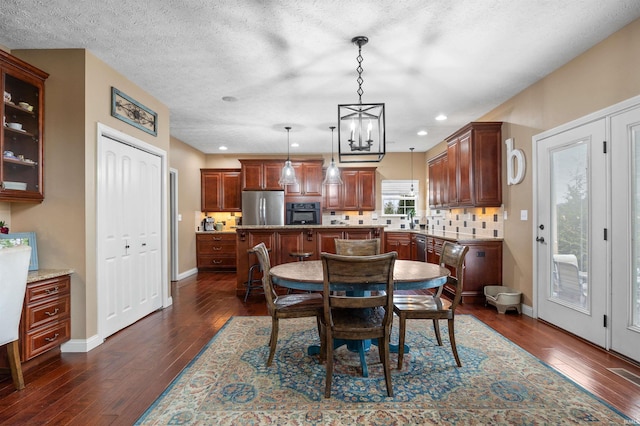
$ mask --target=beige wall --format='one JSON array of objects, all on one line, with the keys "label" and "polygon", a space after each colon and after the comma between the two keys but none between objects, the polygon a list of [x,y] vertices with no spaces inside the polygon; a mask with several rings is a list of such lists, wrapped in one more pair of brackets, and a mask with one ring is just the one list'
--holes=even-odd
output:
[{"label": "beige wall", "polygon": [[[503,167],[503,194],[504,208],[510,218],[504,222],[504,233],[503,284],[523,290],[525,304],[532,305],[533,283],[532,279],[533,231],[535,224],[532,217],[533,210],[532,176],[532,136],[640,94],[640,57],[636,54],[640,49],[640,19],[629,25],[594,47],[478,119],[478,121],[503,121],[502,139],[514,138],[515,148],[524,150],[527,161],[527,169],[524,181],[520,185],[506,186],[506,167]],[[446,145],[440,144],[428,153],[428,159],[445,150]],[[529,221],[519,221],[520,210],[529,210]],[[503,145],[503,165],[506,161],[506,151]]]},{"label": "beige wall", "polygon": [[[200,181],[200,169],[205,167],[205,154],[177,139],[172,137],[171,142],[170,167],[178,171],[178,185],[177,189],[178,205],[178,212],[182,217],[182,221],[178,222],[178,274],[184,273],[196,268],[195,216],[200,217],[201,202]],[[240,167],[236,160],[237,165],[232,167]]]},{"label": "beige wall", "polygon": [[[39,205],[13,204],[11,208],[12,231],[33,231],[37,232],[40,268],[73,268],[71,287],[72,339],[85,339],[97,334],[97,310],[95,217],[97,122],[102,123],[164,150],[169,154],[169,109],[90,53],[82,49],[59,50],[16,50],[11,53],[49,73],[45,86],[45,156],[44,161],[45,179],[45,201]],[[158,113],[158,137],[145,133],[111,116],[111,85]]]}]

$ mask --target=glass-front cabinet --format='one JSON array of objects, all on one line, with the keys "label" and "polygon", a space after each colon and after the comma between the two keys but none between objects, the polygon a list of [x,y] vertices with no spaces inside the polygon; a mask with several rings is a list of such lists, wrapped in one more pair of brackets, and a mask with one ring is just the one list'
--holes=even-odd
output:
[{"label": "glass-front cabinet", "polygon": [[5,52],[0,51],[0,60],[1,82],[4,93],[4,101],[2,105],[3,128],[0,137],[0,146],[3,160],[0,164],[0,201],[11,202],[42,202],[44,198],[43,177],[44,83],[48,74]]}]

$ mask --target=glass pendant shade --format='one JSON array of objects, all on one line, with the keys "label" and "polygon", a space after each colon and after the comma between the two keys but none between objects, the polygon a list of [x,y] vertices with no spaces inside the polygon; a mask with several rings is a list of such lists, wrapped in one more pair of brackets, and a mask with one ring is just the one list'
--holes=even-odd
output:
[{"label": "glass pendant shade", "polygon": [[340,176],[340,170],[337,166],[334,159],[333,152],[333,133],[335,126],[330,127],[332,134],[332,156],[330,164],[326,171],[325,180],[324,178],[323,184],[341,184],[343,183]]},{"label": "glass pendant shade", "polygon": [[289,133],[292,127],[284,127],[287,131],[287,159],[282,170],[280,180],[279,178],[279,183],[281,186],[297,184],[297,180],[295,174],[295,170],[293,167],[289,157],[289,149],[290,145],[289,138]]},{"label": "glass pendant shade", "polygon": [[411,147],[413,148],[410,148],[411,154],[410,158],[411,164],[411,183],[410,192],[404,196],[411,197],[415,197],[416,194],[415,194],[413,182],[413,152],[415,148]]}]

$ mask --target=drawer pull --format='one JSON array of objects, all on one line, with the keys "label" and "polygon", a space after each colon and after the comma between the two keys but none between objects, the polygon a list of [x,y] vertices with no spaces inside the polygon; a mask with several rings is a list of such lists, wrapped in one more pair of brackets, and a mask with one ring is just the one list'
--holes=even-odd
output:
[{"label": "drawer pull", "polygon": [[56,340],[59,336],[59,334],[57,333],[52,337],[45,337],[44,340],[48,342],[52,342]]},{"label": "drawer pull", "polygon": [[222,241],[222,238],[216,237],[214,237],[213,240],[216,241]]},{"label": "drawer pull", "polygon": [[54,312],[50,312],[46,311],[44,313],[49,316],[53,316],[57,314],[58,314],[59,310],[58,308],[55,308]]},{"label": "drawer pull", "polygon": [[46,289],[43,291],[47,294],[53,294],[58,292],[60,287],[56,286],[52,289]]},{"label": "drawer pull", "polygon": [[212,249],[218,251],[222,250],[222,247],[212,247]]},{"label": "drawer pull", "polygon": [[215,264],[221,264],[222,262],[222,260],[212,260],[212,263]]}]

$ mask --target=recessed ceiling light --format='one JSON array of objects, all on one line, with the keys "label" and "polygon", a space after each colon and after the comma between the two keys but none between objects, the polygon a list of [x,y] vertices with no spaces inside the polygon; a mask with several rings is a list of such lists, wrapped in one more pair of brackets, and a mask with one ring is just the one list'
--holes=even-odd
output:
[{"label": "recessed ceiling light", "polygon": [[223,101],[228,102],[235,102],[239,100],[235,97],[231,96],[223,96],[222,99]]},{"label": "recessed ceiling light", "polygon": [[443,121],[447,119],[447,116],[443,114],[441,114],[437,116],[434,118],[438,121]]},{"label": "recessed ceiling light", "polygon": [[294,143],[291,144],[291,148],[292,147],[296,148],[294,147],[299,147],[299,144],[294,142]]},{"label": "recessed ceiling light", "polygon": [[427,130],[421,130],[417,132],[417,135],[422,136],[426,136],[428,134]]},{"label": "recessed ceiling light", "polygon": [[222,151],[226,151],[228,148],[225,146],[220,146],[218,149]]}]

